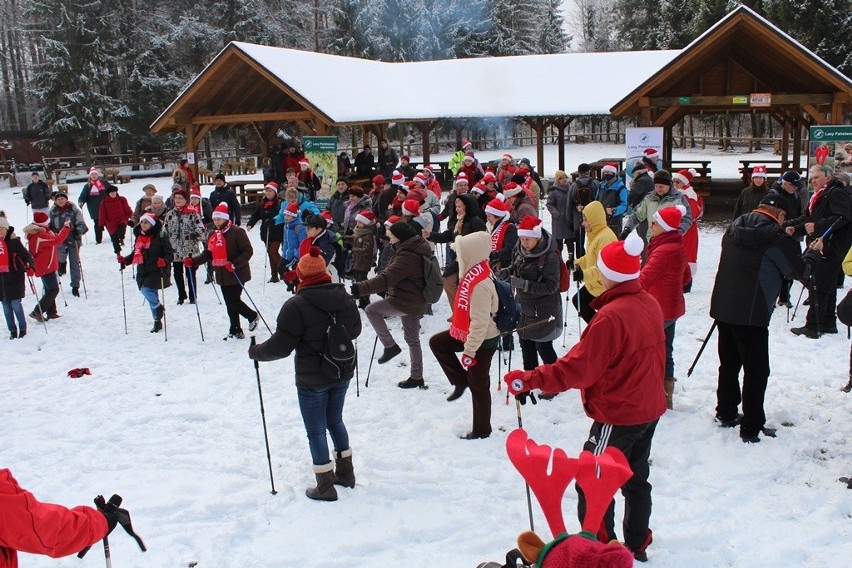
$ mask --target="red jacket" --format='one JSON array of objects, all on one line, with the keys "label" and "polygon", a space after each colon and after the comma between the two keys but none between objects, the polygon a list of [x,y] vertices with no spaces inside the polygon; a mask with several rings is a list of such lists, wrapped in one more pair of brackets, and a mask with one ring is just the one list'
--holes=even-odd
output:
[{"label": "red jacket", "polygon": [[529,385],[545,392],[558,392],[573,388],[580,389],[586,415],[600,423],[624,426],[643,424],[658,419],[667,410],[663,381],[665,373],[665,342],[662,313],[656,301],[634,280],[620,284],[597,297],[590,305],[598,311],[583,333],[579,342],[565,355],[554,363],[540,366],[529,373]]},{"label": "red jacket", "polygon": [[59,244],[63,243],[69,234],[71,229],[68,227],[63,227],[58,234],[48,229],[42,231],[38,231],[38,226],[34,225],[29,225],[23,229],[27,237],[29,250],[35,261],[35,276],[40,277],[55,272],[58,268],[58,259],[57,248]]},{"label": "red jacket", "polygon": [[431,190],[436,196],[440,199],[442,195],[442,190],[440,184],[436,178],[432,176],[427,183],[427,189]]},{"label": "red jacket", "polygon": [[133,213],[125,197],[117,195],[115,198],[111,198],[108,193],[103,199],[100,206],[98,222],[101,226],[106,228],[109,234],[113,234],[117,229],[120,224],[126,224]]},{"label": "red jacket", "polygon": [[647,260],[640,273],[639,281],[645,291],[655,298],[659,304],[665,321],[674,320],[685,314],[685,305],[683,287],[692,279],[683,242],[684,238],[676,231],[670,231],[652,238],[649,244]]},{"label": "red jacket", "polygon": [[16,551],[45,555],[56,558],[76,553],[102,539],[107,534],[108,526],[103,515],[92,507],[80,506],[69,509],[59,505],[38,502],[33,495],[20,487],[8,469],[0,469],[0,568],[16,568],[18,564]]}]

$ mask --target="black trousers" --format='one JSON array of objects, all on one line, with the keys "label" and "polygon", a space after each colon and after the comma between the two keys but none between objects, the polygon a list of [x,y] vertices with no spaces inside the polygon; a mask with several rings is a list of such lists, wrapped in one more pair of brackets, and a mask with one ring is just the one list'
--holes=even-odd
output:
[{"label": "black trousers", "polygon": [[114,252],[117,254],[121,253],[121,246],[125,238],[127,225],[125,224],[120,224],[114,233],[110,234],[110,238],[113,245]]},{"label": "black trousers", "polygon": [[[625,500],[623,524],[625,546],[633,551],[641,551],[646,546],[649,534],[649,522],[652,508],[651,485],[648,481],[649,473],[649,459],[652,441],[658,420],[647,423],[630,426],[616,426],[595,421],[590,430],[589,438],[585,443],[583,449],[600,456],[609,445],[618,449],[625,455],[633,473],[632,477],[620,488]],[[602,526],[598,531],[598,537],[601,542],[608,542],[616,537],[614,525],[614,499],[605,513]],[[578,485],[578,517],[582,523],[585,516],[585,496]]]},{"label": "black trousers", "polygon": [[230,285],[228,286],[221,286],[222,295],[225,303],[230,322],[229,334],[234,334],[242,331],[240,320],[241,315],[249,321],[253,320],[257,317],[257,313],[244,303],[241,298],[243,288],[238,285]]},{"label": "black trousers", "polygon": [[93,219],[94,228],[96,244],[100,244],[102,241],[103,233],[103,229],[98,223],[98,219]]},{"label": "black trousers", "polygon": [[194,302],[196,297],[197,283],[196,275],[197,269],[197,265],[190,269],[185,266],[182,262],[173,262],[173,269],[174,281],[178,292],[179,300],[183,300],[187,298],[187,286],[188,288],[188,297],[191,302]]},{"label": "black trousers", "polygon": [[[764,399],[770,371],[768,345],[768,328],[764,327],[734,325],[718,321],[718,351],[720,363],[718,377],[716,413],[720,420],[729,421],[737,417],[737,409],[741,401],[743,416],[740,429],[741,436],[757,436],[765,424]],[[743,372],[742,390],[740,388],[739,375],[741,368]]]},{"label": "black trousers", "polygon": [[842,258],[827,257],[815,267],[813,277],[813,285],[810,296],[810,303],[806,318],[807,327],[819,330],[836,329],[837,324],[835,314],[837,298],[837,289],[838,275],[841,270]]},{"label": "black trousers", "polygon": [[572,303],[576,309],[579,306],[580,315],[588,325],[596,312],[589,304],[596,298],[590,294],[585,286],[582,286],[579,290],[572,298]]},{"label": "black trousers", "polygon": [[555,362],[557,358],[556,352],[553,347],[553,341],[541,342],[525,339],[520,339],[519,342],[521,347],[524,370],[533,370],[539,365],[538,360],[538,356],[540,356],[543,364],[550,364]]}]

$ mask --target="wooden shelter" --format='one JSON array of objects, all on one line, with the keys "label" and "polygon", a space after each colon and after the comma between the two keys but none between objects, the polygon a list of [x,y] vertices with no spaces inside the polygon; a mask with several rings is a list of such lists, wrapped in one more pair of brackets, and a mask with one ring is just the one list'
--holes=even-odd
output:
[{"label": "wooden shelter", "polygon": [[664,161],[670,164],[672,156],[672,128],[687,115],[705,113],[768,113],[783,126],[781,150],[781,169],[788,169],[791,164],[799,164],[803,150],[802,143],[804,129],[812,125],[841,124],[845,112],[852,108],[852,81],[777,27],[746,6],[740,6],[695,40],[667,65],[655,73],[609,110],[613,116],[641,116],[642,126],[660,126],[664,128]]}]

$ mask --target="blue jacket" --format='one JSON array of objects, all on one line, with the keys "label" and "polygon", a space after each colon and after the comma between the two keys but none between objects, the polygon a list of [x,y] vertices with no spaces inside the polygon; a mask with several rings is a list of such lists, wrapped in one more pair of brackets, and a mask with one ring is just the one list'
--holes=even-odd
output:
[{"label": "blue jacket", "polygon": [[621,226],[622,216],[626,213],[628,205],[628,190],[620,177],[616,176],[609,185],[601,180],[595,199],[601,202],[605,209],[612,207],[613,211],[608,220],[608,225],[615,226],[620,230]]},{"label": "blue jacket", "polygon": [[[298,220],[304,220],[303,215],[306,210],[310,211],[312,215],[319,215],[320,211],[314,203],[308,200],[303,192],[298,192],[298,199],[299,213]],[[276,225],[284,223],[284,212],[289,202],[285,200],[281,203],[278,214],[273,218]]]},{"label": "blue jacket", "polygon": [[297,217],[291,221],[284,224],[285,231],[284,238],[282,245],[282,257],[287,265],[299,260],[299,249],[302,242],[307,236],[306,228],[301,219]]}]

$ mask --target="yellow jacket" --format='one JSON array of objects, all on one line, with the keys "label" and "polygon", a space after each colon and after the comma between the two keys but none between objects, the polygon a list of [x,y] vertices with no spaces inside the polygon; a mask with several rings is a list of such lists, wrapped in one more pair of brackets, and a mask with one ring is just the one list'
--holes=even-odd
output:
[{"label": "yellow jacket", "polygon": [[602,248],[611,242],[617,240],[617,235],[607,226],[605,210],[599,201],[592,201],[584,208],[582,213],[584,220],[588,221],[590,230],[587,234],[586,254],[575,260],[575,266],[579,266],[583,272],[583,281],[586,288],[591,295],[596,297],[605,291],[601,276],[596,264],[599,255]]},{"label": "yellow jacket", "polygon": [[848,276],[852,276],[852,248],[850,248],[845,257],[842,263],[842,267],[844,274]]}]

